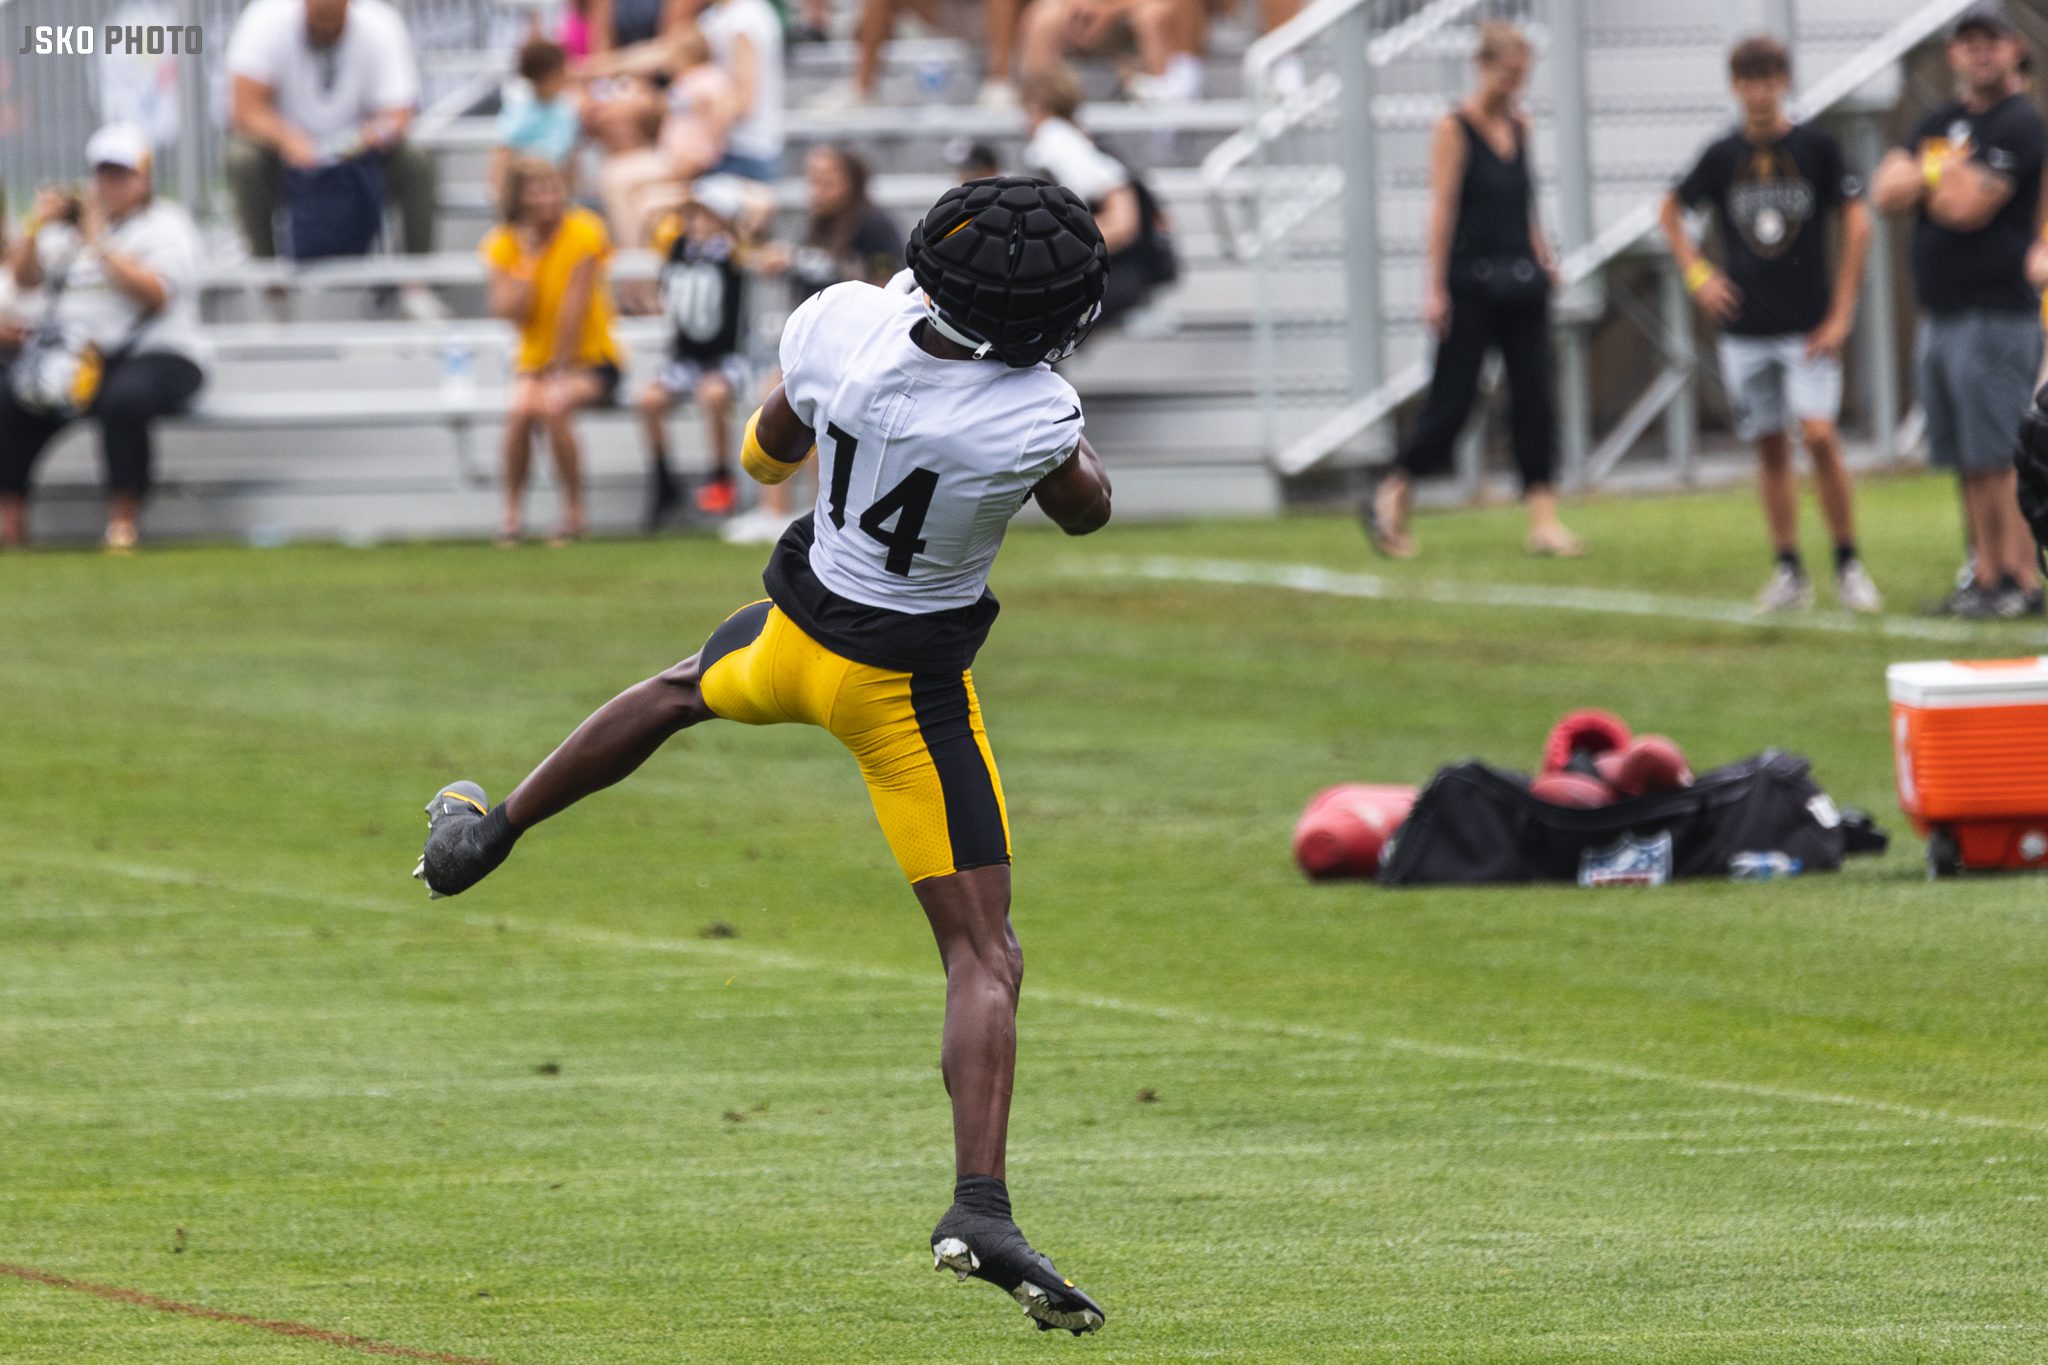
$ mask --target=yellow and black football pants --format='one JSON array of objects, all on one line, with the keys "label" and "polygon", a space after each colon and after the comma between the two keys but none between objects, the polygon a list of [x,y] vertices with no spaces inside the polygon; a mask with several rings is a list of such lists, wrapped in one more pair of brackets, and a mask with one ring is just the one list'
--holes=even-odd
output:
[{"label": "yellow and black football pants", "polygon": [[737,611],[711,635],[700,656],[700,693],[707,708],[719,717],[755,725],[799,723],[817,726],[837,737],[857,758],[884,833],[905,875],[913,882],[1009,861],[1011,849],[1000,779],[987,740],[970,672],[903,672],[850,661],[816,642],[773,604],[763,600]]}]

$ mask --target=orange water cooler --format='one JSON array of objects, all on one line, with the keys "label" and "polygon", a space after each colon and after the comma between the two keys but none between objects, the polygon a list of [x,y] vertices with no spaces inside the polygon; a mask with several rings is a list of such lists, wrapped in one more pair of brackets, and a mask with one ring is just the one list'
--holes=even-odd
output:
[{"label": "orange water cooler", "polygon": [[1967,870],[2048,868],[2048,657],[2007,660],[1899,663],[1887,668],[1898,792],[1902,808],[1928,842],[1928,873],[1938,878]]}]

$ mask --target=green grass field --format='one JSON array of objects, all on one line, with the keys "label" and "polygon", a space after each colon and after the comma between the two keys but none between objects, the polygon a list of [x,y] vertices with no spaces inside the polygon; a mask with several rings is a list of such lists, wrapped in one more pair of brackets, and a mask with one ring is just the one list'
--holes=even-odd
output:
[{"label": "green grass field", "polygon": [[[1343,520],[1117,529],[1085,542],[1019,531],[996,574],[1006,611],[976,673],[1015,821],[1017,920],[1028,960],[1011,1174],[1021,1224],[1110,1310],[1099,1338],[1038,1335],[996,1290],[932,1274],[925,1237],[951,1192],[936,956],[842,752],[818,732],[710,726],[682,737],[629,783],[529,837],[503,872],[464,899],[431,903],[408,877],[433,782],[470,774],[498,795],[597,702],[695,648],[726,610],[755,596],[761,553],[699,542],[627,542],[510,554],[483,547],[167,549],[126,561],[68,552],[0,560],[0,1263],[207,1308],[508,1365],[745,1360],[2038,1361],[2047,1358],[2048,900],[2030,879],[1929,882],[1893,801],[1881,671],[1893,659],[2035,652],[2039,626],[1915,638],[1910,618],[1843,630],[1476,603],[1479,587],[1641,589],[1705,608],[1743,604],[1768,567],[1746,495],[1577,507],[1595,555],[1579,565],[1524,561],[1513,511],[1425,520],[1425,559],[1387,570]],[[1875,809],[1897,836],[1892,854],[1834,877],[1628,891],[1404,892],[1302,883],[1286,841],[1304,799],[1333,780],[1413,781],[1469,753],[1524,766],[1559,712],[1606,704],[1714,764],[1775,743],[1807,752],[1836,798]],[[348,1348],[119,1303],[0,1274],[0,1362],[303,1362],[349,1358]],[[1942,588],[1957,556],[1952,490],[1936,479],[1872,484],[1864,502],[1868,559],[1901,608]],[[1160,577],[1159,556],[1383,574],[1389,601]]]}]

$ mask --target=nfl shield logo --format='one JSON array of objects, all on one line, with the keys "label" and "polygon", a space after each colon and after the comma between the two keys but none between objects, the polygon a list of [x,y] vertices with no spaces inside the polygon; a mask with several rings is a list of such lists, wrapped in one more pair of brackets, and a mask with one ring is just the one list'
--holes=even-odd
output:
[{"label": "nfl shield logo", "polygon": [[1582,855],[1578,881],[1581,887],[1658,886],[1670,881],[1673,862],[1673,847],[1670,833],[1666,831],[1645,840],[1628,833],[1614,844],[1603,849],[1588,849]]}]

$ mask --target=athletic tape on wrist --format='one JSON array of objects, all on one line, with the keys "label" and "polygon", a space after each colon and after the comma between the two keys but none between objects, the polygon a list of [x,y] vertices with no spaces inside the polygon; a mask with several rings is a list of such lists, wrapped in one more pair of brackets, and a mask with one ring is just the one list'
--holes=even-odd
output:
[{"label": "athletic tape on wrist", "polygon": [[794,462],[785,462],[770,455],[760,443],[756,432],[762,410],[756,409],[746,423],[742,445],[741,464],[746,473],[757,482],[767,485],[779,484],[790,478],[809,456],[810,451]]}]

